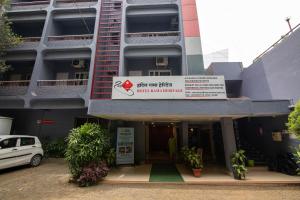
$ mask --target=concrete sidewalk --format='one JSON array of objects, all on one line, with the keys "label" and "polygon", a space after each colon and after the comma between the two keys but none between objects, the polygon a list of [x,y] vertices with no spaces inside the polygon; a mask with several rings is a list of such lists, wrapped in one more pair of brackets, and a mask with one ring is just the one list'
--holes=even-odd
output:
[{"label": "concrete sidewalk", "polygon": [[[67,164],[63,159],[48,159],[43,162],[41,166],[35,168],[21,167],[0,171],[0,199],[3,200],[67,200],[108,200],[133,199],[142,200],[150,200],[155,199],[160,200],[188,200],[193,199],[214,200],[218,199],[225,200],[255,200],[260,199],[269,200],[280,200],[284,199],[293,200],[299,200],[300,192],[300,186],[291,184],[282,185],[280,184],[256,184],[248,185],[239,183],[247,183],[247,181],[237,181],[225,174],[226,180],[238,183],[233,185],[225,184],[213,185],[208,184],[190,183],[173,184],[163,183],[150,183],[147,181],[149,177],[151,165],[143,165],[134,167],[124,167],[112,171],[104,181],[95,186],[86,188],[80,188],[74,184],[68,182],[70,176]],[[200,180],[221,178],[219,174],[212,176],[209,171],[217,170],[210,167],[206,167],[202,178],[194,178],[188,169],[186,176],[192,176],[189,178]],[[253,175],[250,169],[249,178]],[[294,177],[299,182],[299,177]],[[137,179],[141,182],[134,183]],[[259,175],[258,171],[253,173]],[[273,173],[269,174],[273,177]]]},{"label": "concrete sidewalk", "polygon": [[[211,185],[238,185],[243,184],[247,185],[258,184],[300,184],[300,176],[292,176],[286,175],[281,173],[268,171],[267,167],[256,167],[248,168],[248,172],[245,180],[240,181],[233,178],[226,169],[214,166],[208,166],[203,169],[202,176],[198,178],[193,176],[192,170],[181,164],[177,164],[176,166],[182,177],[184,181],[183,183],[175,183],[173,182],[169,184],[188,184]],[[111,170],[108,176],[105,178],[104,183],[150,183],[149,181],[151,168],[151,164],[145,164],[147,165],[129,166],[119,167]]]}]

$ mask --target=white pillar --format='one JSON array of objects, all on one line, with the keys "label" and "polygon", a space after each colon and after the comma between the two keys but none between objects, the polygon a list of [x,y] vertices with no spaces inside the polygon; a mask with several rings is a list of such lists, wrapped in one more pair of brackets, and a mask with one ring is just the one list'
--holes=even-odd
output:
[{"label": "white pillar", "polygon": [[227,169],[231,171],[231,166],[230,157],[233,152],[236,151],[236,144],[235,137],[234,133],[233,122],[232,118],[222,118],[221,121],[222,133],[224,148],[226,165]]}]

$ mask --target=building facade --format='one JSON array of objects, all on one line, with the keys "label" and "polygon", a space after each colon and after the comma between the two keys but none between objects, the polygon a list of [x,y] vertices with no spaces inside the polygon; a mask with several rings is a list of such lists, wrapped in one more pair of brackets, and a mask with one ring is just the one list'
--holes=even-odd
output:
[{"label": "building facade", "polygon": [[[58,0],[26,2],[21,0],[15,0],[7,14],[12,23],[13,30],[24,38],[24,42],[19,46],[9,50],[7,56],[7,63],[11,65],[11,71],[1,75],[0,102],[1,115],[14,118],[12,133],[38,135],[43,141],[66,137],[71,129],[86,122],[100,123],[109,128],[116,138],[117,127],[132,127],[135,131],[135,162],[149,162],[166,158],[167,142],[170,135],[176,135],[178,151],[182,146],[195,146],[204,149],[205,161],[220,163],[230,168],[229,155],[237,148],[254,147],[268,156],[273,156],[278,152],[283,151],[291,141],[287,139],[279,143],[272,141],[272,132],[284,132],[286,119],[289,113],[290,96],[284,96],[271,98],[265,97],[265,92],[255,95],[257,90],[269,87],[272,81],[255,87],[257,75],[251,75],[252,71],[263,70],[262,67],[250,67],[244,71],[242,63],[214,63],[204,71],[199,27],[195,0],[104,0],[100,1],[72,0]],[[163,77],[200,76],[223,76],[227,95],[225,99],[152,99],[112,99],[114,77],[139,77],[141,81],[146,77]],[[270,142],[269,148],[265,149],[263,144]],[[265,82],[267,78],[261,77],[260,81]],[[292,35],[299,35],[298,29]],[[258,161],[265,159],[257,157]],[[299,69],[293,69],[298,73]],[[254,142],[258,140],[262,143]]]}]

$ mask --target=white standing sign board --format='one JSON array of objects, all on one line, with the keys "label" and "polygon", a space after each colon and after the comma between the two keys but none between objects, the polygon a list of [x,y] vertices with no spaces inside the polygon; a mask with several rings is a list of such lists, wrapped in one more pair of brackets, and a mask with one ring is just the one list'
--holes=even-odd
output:
[{"label": "white standing sign board", "polygon": [[224,76],[135,76],[131,77],[113,77],[112,99],[201,99],[227,99]]},{"label": "white standing sign board", "polygon": [[124,164],[134,164],[134,128],[118,128],[117,133],[117,154],[116,163],[117,165]]}]

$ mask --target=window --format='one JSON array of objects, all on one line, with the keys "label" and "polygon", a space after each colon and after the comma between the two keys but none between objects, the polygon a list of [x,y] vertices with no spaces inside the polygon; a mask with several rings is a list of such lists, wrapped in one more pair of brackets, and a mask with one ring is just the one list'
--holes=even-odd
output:
[{"label": "window", "polygon": [[129,76],[142,76],[142,71],[129,71]]},{"label": "window", "polygon": [[149,70],[149,76],[171,76],[172,75],[171,70]]},{"label": "window", "polygon": [[67,80],[69,77],[69,73],[67,72],[60,72],[56,74],[56,80]]},{"label": "window", "polygon": [[88,74],[89,76],[88,72],[76,72],[75,75],[75,79],[88,79]]},{"label": "window", "polygon": [[78,79],[75,81],[75,85],[85,85],[85,82],[87,81],[81,81],[84,80],[88,79],[88,74],[89,76],[88,72],[76,72],[75,75],[75,79]]},{"label": "window", "polygon": [[16,147],[17,141],[18,138],[9,138],[11,139],[6,139],[0,142],[0,145],[1,149],[11,148]]},{"label": "window", "polygon": [[25,138],[21,138],[21,141],[20,145],[23,146],[34,145],[35,143],[35,139],[34,138],[30,138],[24,137]]}]

